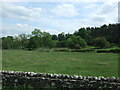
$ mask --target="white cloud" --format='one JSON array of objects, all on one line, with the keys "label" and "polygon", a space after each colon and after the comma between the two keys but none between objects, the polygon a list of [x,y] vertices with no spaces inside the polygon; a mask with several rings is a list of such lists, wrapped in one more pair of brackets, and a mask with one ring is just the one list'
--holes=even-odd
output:
[{"label": "white cloud", "polygon": [[97,5],[96,4],[91,2],[87,2],[85,6],[84,7],[84,8],[91,9],[96,9],[97,7]]},{"label": "white cloud", "polygon": [[35,29],[33,28],[35,27],[30,26],[26,24],[16,24],[10,25],[3,23],[2,28],[2,36],[11,35],[15,36],[13,35],[24,34],[22,33],[28,34]]},{"label": "white cloud", "polygon": [[118,3],[116,2],[106,2],[106,4],[105,2],[99,11],[98,14],[105,15],[107,17],[105,19],[110,23],[117,23],[119,21],[115,18],[118,18]]},{"label": "white cloud", "polygon": [[76,16],[78,15],[77,10],[74,6],[75,5],[69,4],[62,4],[64,5],[60,5],[51,10],[52,12],[59,16],[71,17]]},{"label": "white cloud", "polygon": [[[104,4],[91,3],[85,4],[84,8],[77,8],[76,9],[75,4],[64,4],[56,6],[56,8],[50,9],[49,10],[45,9],[40,7],[35,8],[31,7],[31,8],[23,6],[19,6],[12,4],[4,4],[3,11],[3,19],[6,18],[9,20],[10,19],[19,20],[17,21],[22,20],[19,22],[15,22],[11,24],[8,22],[6,23],[4,22],[2,30],[3,31],[3,35],[13,35],[25,33],[29,33],[35,29],[33,28],[39,28],[43,31],[46,31],[51,33],[52,34],[57,34],[62,32],[69,33],[67,32],[72,33],[76,30],[77,30],[81,27],[98,26],[100,26],[104,24],[115,23],[117,22],[117,2],[104,2]],[[79,9],[83,9],[83,11],[85,7],[88,11],[80,12],[76,11]],[[84,18],[79,17],[81,16],[81,13],[86,15],[82,17]],[[49,11],[50,10],[55,14],[53,14],[49,13]],[[59,19],[59,16],[63,16],[64,17],[60,17]],[[56,16],[56,14],[58,18],[55,18]],[[70,17],[68,18],[66,20],[66,17]],[[78,2],[77,6],[79,4]],[[25,22],[27,24],[24,24]],[[7,7],[5,6],[8,5]],[[29,24],[30,21],[30,26]],[[47,15],[46,13],[47,11]],[[75,15],[75,19],[74,17]],[[23,21],[24,23],[22,23]]]},{"label": "white cloud", "polygon": [[31,33],[35,28],[40,29],[43,33],[43,31],[48,32],[52,34],[57,34],[62,32],[56,29],[47,28],[36,26],[31,26],[27,24],[18,24],[10,25],[3,23],[2,28],[2,36],[1,34],[2,38],[4,36],[10,36],[8,35],[12,36],[16,36],[20,34],[31,34]]},{"label": "white cloud", "polygon": [[99,26],[103,24],[116,23],[118,22],[117,17],[118,19],[118,3],[116,2],[104,2],[104,3],[100,5],[94,4],[96,3],[92,4],[88,4],[88,6],[86,8],[90,7],[91,11],[92,10],[90,14],[89,13],[89,17],[88,18],[87,16],[88,20],[92,20],[93,22],[92,21],[91,26],[93,24],[97,26],[99,25]]},{"label": "white cloud", "polygon": [[[104,2],[108,0],[106,0],[1,0],[1,2]],[[120,0],[110,0],[107,2],[118,2]]]},{"label": "white cloud", "polygon": [[3,14],[3,18],[7,18],[5,17],[17,19],[23,20],[27,21],[26,20],[28,21],[35,20],[36,17],[40,17],[41,15],[44,11],[42,8],[28,8],[24,6],[18,6],[10,4],[3,4],[3,8],[1,9],[3,9],[3,13],[1,14]]}]

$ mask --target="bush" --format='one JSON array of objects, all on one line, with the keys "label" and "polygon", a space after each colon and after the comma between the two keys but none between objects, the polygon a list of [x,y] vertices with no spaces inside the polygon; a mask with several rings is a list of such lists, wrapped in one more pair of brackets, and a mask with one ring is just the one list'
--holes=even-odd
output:
[{"label": "bush", "polygon": [[91,52],[96,50],[90,49],[84,50],[78,49],[74,49],[76,50],[72,50],[72,52]]},{"label": "bush", "polygon": [[114,53],[120,53],[120,49],[111,49],[110,51]]},{"label": "bush", "polygon": [[109,48],[111,46],[109,42],[103,37],[97,37],[94,41],[94,46],[100,48]]},{"label": "bush", "polygon": [[84,39],[79,36],[73,36],[75,35],[71,36],[71,37],[67,39],[66,44],[69,48],[74,49],[78,49],[86,47],[87,45]]},{"label": "bush", "polygon": [[109,53],[111,51],[109,50],[98,50],[95,52],[100,53]]},{"label": "bush", "polygon": [[120,53],[120,49],[112,49],[108,50],[98,50],[95,52],[100,53]]}]

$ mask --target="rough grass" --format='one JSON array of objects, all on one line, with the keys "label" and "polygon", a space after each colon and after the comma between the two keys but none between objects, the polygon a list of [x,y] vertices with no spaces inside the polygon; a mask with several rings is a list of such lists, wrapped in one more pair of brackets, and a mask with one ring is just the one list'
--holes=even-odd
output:
[{"label": "rough grass", "polygon": [[33,51],[15,50],[3,50],[2,59],[2,65],[4,70],[25,71],[31,71],[45,73],[50,73],[65,74],[74,75],[74,74],[78,75],[91,76],[118,76],[118,55],[113,53],[98,53],[92,52],[88,53],[72,52],[43,52]]}]

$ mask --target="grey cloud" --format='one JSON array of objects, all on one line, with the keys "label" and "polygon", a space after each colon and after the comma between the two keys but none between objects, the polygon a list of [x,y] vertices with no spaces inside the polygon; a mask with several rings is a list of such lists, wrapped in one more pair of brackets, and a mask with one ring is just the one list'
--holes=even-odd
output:
[{"label": "grey cloud", "polygon": [[107,2],[103,4],[100,9],[99,14],[109,14],[116,11],[118,7],[117,8],[118,4],[117,2]]},{"label": "grey cloud", "polygon": [[95,16],[95,18],[94,16],[92,20],[95,22],[105,22],[106,20],[107,19],[103,16]]},{"label": "grey cloud", "polygon": [[118,7],[118,21],[120,24],[120,2],[119,0]]}]

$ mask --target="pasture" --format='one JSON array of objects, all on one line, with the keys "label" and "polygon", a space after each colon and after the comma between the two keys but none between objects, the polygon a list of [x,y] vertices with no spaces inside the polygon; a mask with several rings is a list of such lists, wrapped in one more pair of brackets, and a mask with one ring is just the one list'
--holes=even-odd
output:
[{"label": "pasture", "polygon": [[76,75],[93,76],[118,76],[118,54],[110,53],[100,53],[92,52],[86,53],[88,52],[83,53],[77,52],[42,52],[34,51],[16,50],[3,50],[2,53],[2,69],[5,70],[22,71],[31,71],[43,73],[52,73],[63,74]]}]

